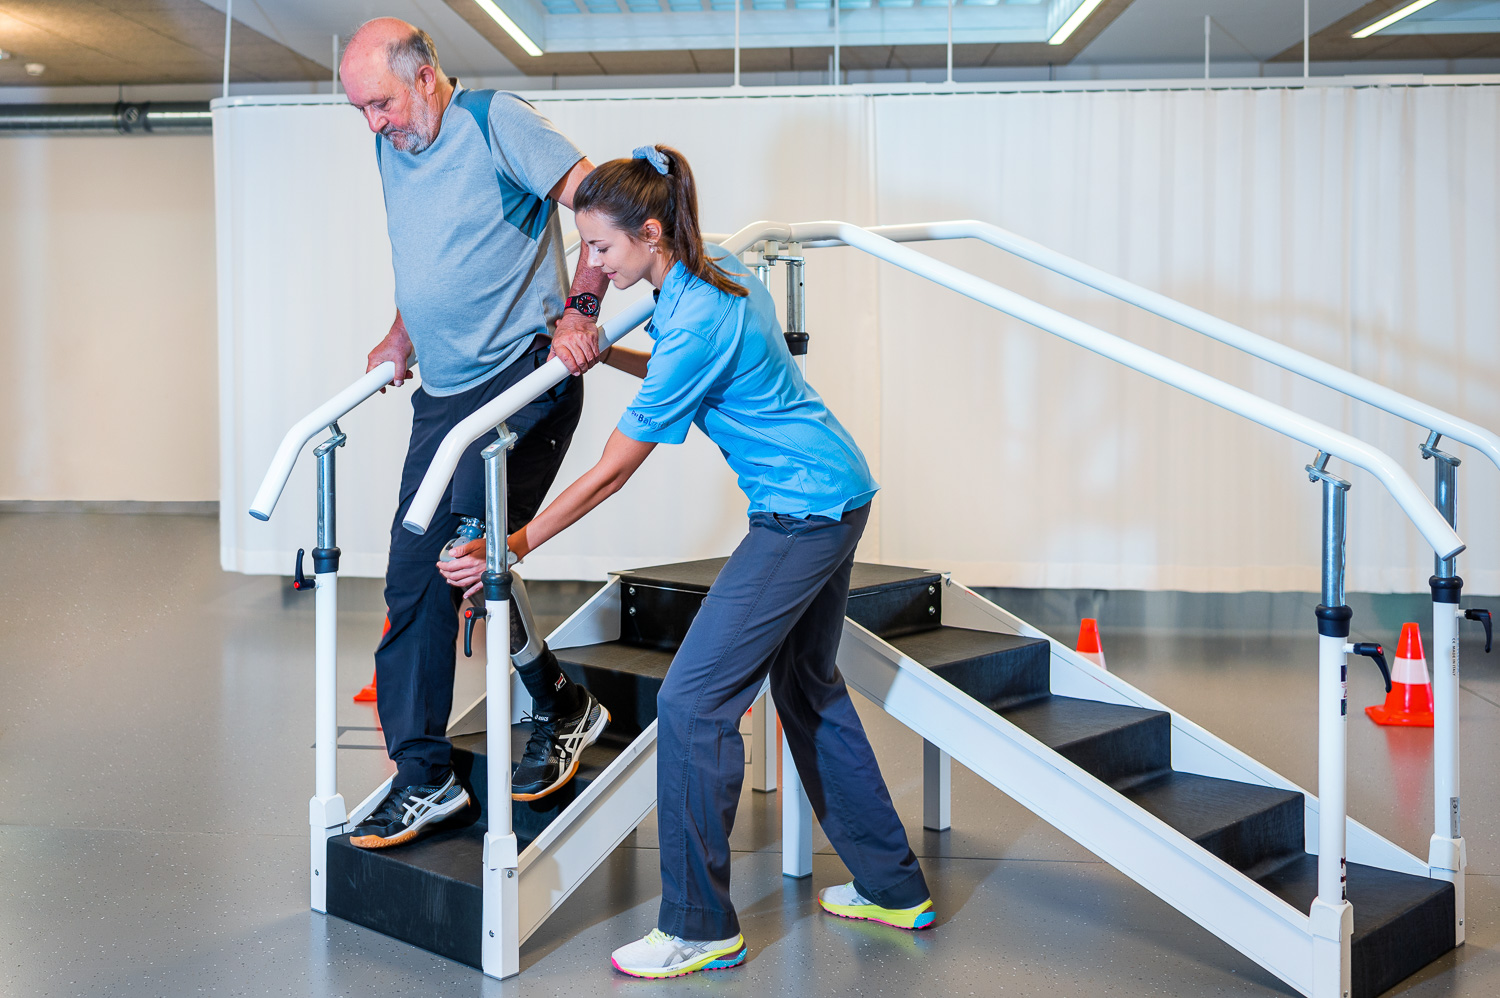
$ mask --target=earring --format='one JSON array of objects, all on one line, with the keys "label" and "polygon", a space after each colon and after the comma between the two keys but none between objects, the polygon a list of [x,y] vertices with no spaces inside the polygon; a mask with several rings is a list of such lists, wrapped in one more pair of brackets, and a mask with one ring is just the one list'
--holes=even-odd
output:
[{"label": "earring", "polygon": [[650,252],[654,253],[658,253],[658,248],[657,244],[652,243],[654,244],[650,244]]}]

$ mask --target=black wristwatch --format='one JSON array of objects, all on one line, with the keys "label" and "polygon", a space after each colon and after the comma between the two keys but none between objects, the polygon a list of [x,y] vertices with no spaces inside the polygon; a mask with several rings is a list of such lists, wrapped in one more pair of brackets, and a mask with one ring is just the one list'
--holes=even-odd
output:
[{"label": "black wristwatch", "polygon": [[565,308],[572,308],[584,316],[591,318],[596,318],[600,310],[600,301],[597,295],[585,292],[569,297],[566,301]]}]

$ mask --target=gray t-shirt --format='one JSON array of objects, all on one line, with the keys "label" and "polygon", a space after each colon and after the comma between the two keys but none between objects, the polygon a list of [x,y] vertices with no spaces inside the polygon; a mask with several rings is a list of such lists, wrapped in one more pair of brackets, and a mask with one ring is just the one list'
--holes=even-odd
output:
[{"label": "gray t-shirt", "polygon": [[567,281],[563,243],[556,205],[546,195],[584,154],[531,105],[514,94],[457,88],[444,112],[437,140],[418,155],[400,152],[383,136],[376,135],[377,158],[384,192],[395,277],[396,302],[415,348],[424,390],[435,397],[456,394],[478,385],[520,357],[537,334],[549,334],[564,305]]}]

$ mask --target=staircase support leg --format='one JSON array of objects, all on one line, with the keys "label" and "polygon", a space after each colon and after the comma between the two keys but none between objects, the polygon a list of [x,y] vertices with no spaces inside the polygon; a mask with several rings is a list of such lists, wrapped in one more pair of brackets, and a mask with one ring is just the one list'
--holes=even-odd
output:
[{"label": "staircase support leg", "polygon": [[765,793],[777,791],[778,729],[776,712],[768,691],[756,700],[751,709],[751,729],[750,744],[751,766],[751,786],[753,790]]},{"label": "staircase support leg", "polygon": [[339,550],[336,545],[336,450],[346,439],[335,423],[330,426],[332,435],[314,450],[317,463],[317,546],[313,552],[315,579],[315,658],[314,662],[315,722],[315,793],[309,803],[310,839],[310,906],[314,911],[327,912],[327,839],[344,831],[347,815],[344,800],[337,792],[337,630]]},{"label": "staircase support leg", "polygon": [[1345,597],[1346,495],[1350,484],[1326,471],[1327,455],[1320,452],[1314,464],[1307,467],[1312,482],[1321,482],[1323,495],[1322,600],[1316,611],[1319,639],[1317,711],[1318,723],[1318,894],[1310,908],[1313,943],[1313,998],[1349,998],[1352,981],[1352,908],[1347,899],[1346,835],[1347,826],[1347,655],[1354,647],[1348,644],[1352,614]]},{"label": "staircase support leg", "polygon": [[1313,979],[1312,998],[1349,998],[1352,986],[1352,959],[1351,954],[1353,915],[1352,906],[1346,901],[1330,904],[1320,897],[1312,901],[1310,916],[1313,939]]},{"label": "staircase support leg", "polygon": [[[1460,604],[1463,583],[1456,571],[1455,559],[1445,559],[1435,558],[1435,572],[1430,581],[1433,604],[1433,639],[1432,684],[1434,704],[1434,826],[1429,848],[1429,877],[1452,882],[1455,892],[1455,945],[1465,944],[1465,895],[1466,845],[1461,833],[1459,717],[1459,622],[1464,616]],[[1439,434],[1433,433],[1420,449],[1425,459],[1434,460],[1434,504],[1451,526],[1456,526],[1456,471],[1460,459],[1438,450]]]},{"label": "staircase support leg", "polygon": [[923,743],[923,828],[940,832],[951,829],[951,756],[924,738]]},{"label": "staircase support leg", "polygon": [[508,567],[506,508],[507,499],[506,454],[517,438],[502,424],[498,429],[499,439],[481,452],[485,464],[487,561],[483,581],[486,611],[486,673],[488,830],[484,838],[481,961],[484,974],[504,980],[519,973],[519,881],[517,840],[512,827],[510,729],[511,701],[510,605],[513,579]]},{"label": "staircase support leg", "polygon": [[813,818],[811,805],[785,738],[781,738],[782,793],[783,875],[801,879],[812,874],[812,830]]}]

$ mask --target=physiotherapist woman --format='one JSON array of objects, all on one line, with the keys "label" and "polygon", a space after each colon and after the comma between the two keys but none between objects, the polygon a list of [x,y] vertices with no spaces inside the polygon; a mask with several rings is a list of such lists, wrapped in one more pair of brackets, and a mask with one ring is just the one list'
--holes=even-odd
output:
[{"label": "physiotherapist woman", "polygon": [[[673,661],[658,696],[658,819],[663,896],[655,931],[613,952],[613,967],[632,976],[658,978],[736,966],[748,955],[730,895],[730,834],[743,780],[744,748],[738,725],[768,674],[786,738],[817,818],[855,880],[820,891],[819,902],[830,913],[913,929],[926,928],[934,919],[929,891],[836,664],[854,557],[877,487],[862,453],[792,362],[769,292],[727,251],[701,241],[693,176],[680,152],[656,145],[593,169],[574,194],[575,219],[591,260],[621,290],[645,279],[657,289],[649,355],[613,346],[604,362],[644,380],[594,466],[508,541],[515,556],[524,557],[620,489],[658,444],[681,444],[695,424],[720,448],[749,500],[749,530],[712,585]],[[450,581],[478,590],[484,553],[447,563]]]}]

